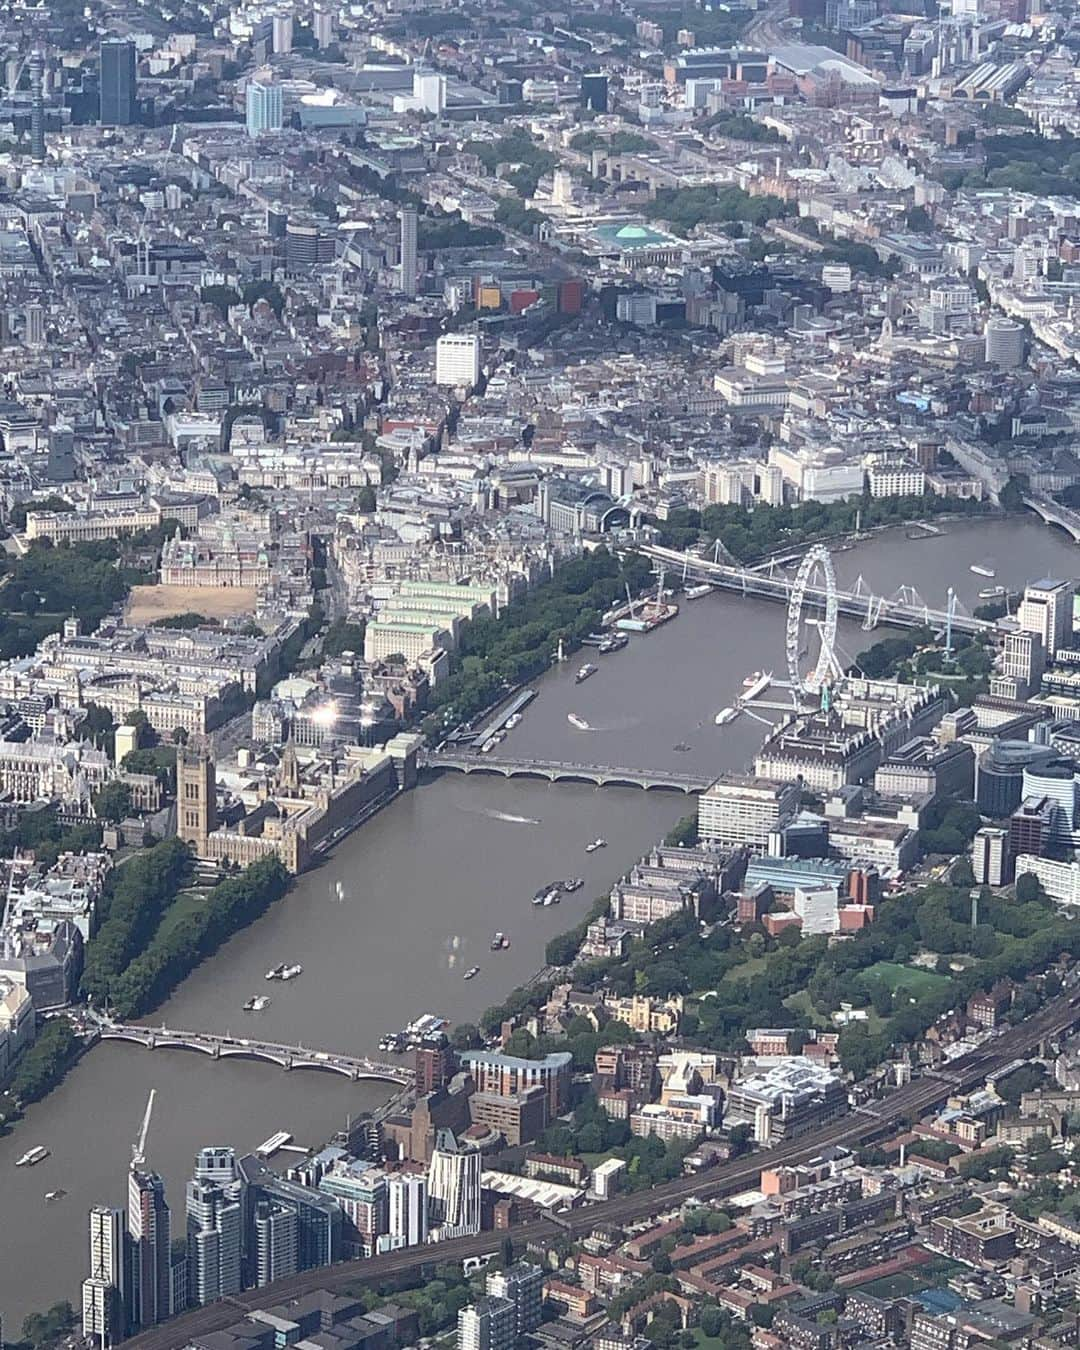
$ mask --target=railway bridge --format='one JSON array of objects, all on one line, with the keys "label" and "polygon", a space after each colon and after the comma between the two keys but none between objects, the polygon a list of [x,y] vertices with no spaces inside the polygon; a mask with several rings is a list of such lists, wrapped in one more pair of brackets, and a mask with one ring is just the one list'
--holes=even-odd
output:
[{"label": "railway bridge", "polygon": [[[871,631],[880,624],[910,628],[927,627],[942,631],[951,625],[952,632],[972,635],[994,631],[995,623],[966,614],[954,601],[952,613],[929,606],[912,587],[902,586],[890,596],[876,595],[860,577],[852,591],[836,590],[837,612],[859,621],[864,631]],[[720,589],[790,605],[795,578],[778,571],[763,571],[731,565],[656,545],[645,545],[641,552],[684,580],[707,582]],[[826,593],[822,587],[807,585],[805,599],[810,603],[825,605]]]}]

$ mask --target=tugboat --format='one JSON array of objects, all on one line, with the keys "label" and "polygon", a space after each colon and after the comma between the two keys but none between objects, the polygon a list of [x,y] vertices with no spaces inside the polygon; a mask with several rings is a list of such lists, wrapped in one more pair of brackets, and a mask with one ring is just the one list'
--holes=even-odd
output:
[{"label": "tugboat", "polygon": [[472,980],[479,972],[479,967],[474,966],[465,971],[463,978],[466,980]]},{"label": "tugboat", "polygon": [[575,683],[580,684],[592,676],[597,673],[598,667],[591,663],[585,663],[577,672],[575,676]]}]

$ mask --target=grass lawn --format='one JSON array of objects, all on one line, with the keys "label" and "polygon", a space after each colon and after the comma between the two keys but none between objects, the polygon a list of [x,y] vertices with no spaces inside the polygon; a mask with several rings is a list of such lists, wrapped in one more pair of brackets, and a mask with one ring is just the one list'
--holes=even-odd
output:
[{"label": "grass lawn", "polygon": [[949,982],[946,977],[922,968],[888,962],[879,962],[862,972],[862,980],[870,988],[876,983],[884,985],[893,994],[897,988],[906,988],[915,996],[938,989]]},{"label": "grass lawn", "polygon": [[[793,1011],[805,1014],[811,1025],[820,1029],[837,1029],[829,1019],[821,1014],[814,1008],[807,990],[800,990],[783,1000],[784,1005]],[[885,1021],[870,1007],[865,1025],[871,1033],[876,1033],[882,1029]]]},{"label": "grass lawn", "polygon": [[767,967],[768,961],[766,956],[750,957],[725,973],[725,979],[731,980],[752,978],[763,974]]},{"label": "grass lawn", "polygon": [[828,1029],[831,1025],[829,1019],[821,1014],[814,1008],[807,990],[800,990],[784,999],[784,1005],[793,1011],[804,1014],[813,1027]]},{"label": "grass lawn", "polygon": [[206,892],[197,888],[180,892],[173,903],[164,914],[158,926],[155,937],[166,937],[179,926],[186,924],[193,915],[205,906]]},{"label": "grass lawn", "polygon": [[722,1350],[728,1342],[722,1337],[709,1337],[704,1334],[700,1327],[690,1328],[691,1333],[695,1339],[697,1346],[702,1350]]}]

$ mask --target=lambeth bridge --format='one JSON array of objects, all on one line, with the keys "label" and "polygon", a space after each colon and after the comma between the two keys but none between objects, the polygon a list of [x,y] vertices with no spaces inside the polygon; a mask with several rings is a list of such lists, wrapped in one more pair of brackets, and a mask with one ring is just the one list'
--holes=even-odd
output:
[{"label": "lambeth bridge", "polygon": [[122,1040],[142,1045],[149,1049],[181,1049],[200,1052],[214,1059],[239,1058],[256,1059],[276,1064],[285,1070],[312,1069],[335,1073],[353,1080],[370,1079],[389,1081],[403,1088],[411,1087],[415,1081],[412,1071],[403,1065],[379,1062],[364,1058],[314,1050],[306,1047],[286,1045],[239,1037],[132,1024],[120,1024],[101,1020],[96,1028],[102,1040]]},{"label": "lambeth bridge", "polygon": [[[911,628],[927,627],[943,631],[950,623],[953,633],[975,634],[994,631],[994,622],[977,619],[963,612],[954,599],[952,614],[927,605],[912,587],[903,586],[890,596],[875,595],[860,578],[851,591],[836,590],[838,612],[860,621],[864,631],[871,631],[880,624]],[[787,604],[791,601],[795,579],[780,572],[734,566],[656,545],[642,547],[641,552],[663,567],[687,580],[707,582],[720,589]],[[805,596],[808,601],[824,604],[826,597],[824,588],[806,585]]]},{"label": "lambeth bridge", "polygon": [[677,790],[688,794],[702,791],[714,781],[715,775],[709,775],[591,765],[569,762],[505,758],[470,752],[439,751],[427,753],[422,763],[432,770],[449,770],[467,773],[490,773],[507,777],[539,777],[551,782],[566,781],[583,781],[599,786],[637,786],[646,790],[657,789]]}]

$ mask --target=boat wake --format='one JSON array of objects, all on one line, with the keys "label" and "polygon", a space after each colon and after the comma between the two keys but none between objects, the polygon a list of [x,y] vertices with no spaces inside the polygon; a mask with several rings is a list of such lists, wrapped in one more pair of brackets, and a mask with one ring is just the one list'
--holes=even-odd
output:
[{"label": "boat wake", "polygon": [[627,731],[641,724],[641,718],[630,716],[621,718],[599,724],[591,724],[590,729],[596,732],[609,733],[613,732],[617,733]]},{"label": "boat wake", "polygon": [[532,817],[510,813],[491,808],[476,808],[463,806],[458,808],[471,814],[479,814],[491,819],[507,823],[534,825],[542,824],[541,819]]}]

